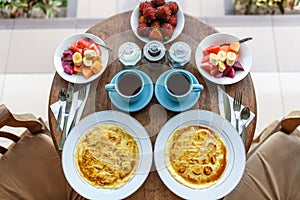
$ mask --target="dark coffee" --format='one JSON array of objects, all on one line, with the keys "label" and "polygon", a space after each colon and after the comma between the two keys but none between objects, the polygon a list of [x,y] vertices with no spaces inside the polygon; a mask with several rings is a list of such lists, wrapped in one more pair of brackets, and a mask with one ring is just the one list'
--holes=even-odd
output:
[{"label": "dark coffee", "polygon": [[130,96],[137,94],[141,89],[142,85],[142,80],[137,75],[130,73],[125,73],[127,74],[123,74],[119,79],[118,84],[118,88],[119,90],[123,95]]},{"label": "dark coffee", "polygon": [[167,83],[167,87],[170,92],[175,95],[182,95],[186,94],[189,90],[190,86],[190,82],[188,78],[184,74],[180,73],[175,73],[168,78]]}]

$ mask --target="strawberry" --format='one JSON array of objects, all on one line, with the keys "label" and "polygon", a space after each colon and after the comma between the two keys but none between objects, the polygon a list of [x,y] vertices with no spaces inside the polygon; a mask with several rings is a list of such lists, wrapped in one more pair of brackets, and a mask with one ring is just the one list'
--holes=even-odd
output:
[{"label": "strawberry", "polygon": [[177,23],[177,18],[173,15],[169,17],[168,23],[169,23],[174,27],[176,27]]},{"label": "strawberry", "polygon": [[164,23],[161,28],[162,34],[163,34],[163,38],[165,41],[169,40],[172,36],[174,31],[174,27],[170,24],[168,23]]},{"label": "strawberry", "polygon": [[143,15],[145,19],[147,22],[148,23],[149,23],[155,20],[156,18],[156,10],[152,7],[146,7],[148,8],[144,8],[143,13]]},{"label": "strawberry", "polygon": [[139,35],[144,36],[149,36],[150,31],[150,27],[148,27],[145,23],[141,23],[140,25],[139,23],[137,30]]},{"label": "strawberry", "polygon": [[145,2],[141,2],[139,6],[139,10],[140,14],[143,14],[143,10],[148,7],[152,7],[151,3],[147,1],[143,1]]},{"label": "strawberry", "polygon": [[167,21],[171,15],[171,11],[169,7],[164,5],[165,6],[161,6],[157,8],[156,16],[158,19],[165,20]]},{"label": "strawberry", "polygon": [[152,29],[150,32],[150,36],[149,34],[150,40],[153,40],[162,41],[163,39],[162,33],[157,29]]},{"label": "strawberry", "polygon": [[176,2],[172,1],[168,3],[167,6],[171,9],[172,13],[172,15],[175,15],[178,11],[178,4]]},{"label": "strawberry", "polygon": [[147,23],[143,15],[142,14],[139,18],[139,24]]},{"label": "strawberry", "polygon": [[165,4],[164,0],[151,0],[151,2],[152,6],[156,8],[157,7],[161,6]]},{"label": "strawberry", "polygon": [[153,21],[150,26],[153,28],[160,28],[160,24],[161,26],[160,21],[156,20],[157,21]]}]

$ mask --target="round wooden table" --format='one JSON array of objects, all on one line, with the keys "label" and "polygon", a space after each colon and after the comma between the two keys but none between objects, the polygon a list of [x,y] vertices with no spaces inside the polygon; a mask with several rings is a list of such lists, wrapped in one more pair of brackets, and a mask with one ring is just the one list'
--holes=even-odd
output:
[{"label": "round wooden table", "polygon": [[[105,84],[109,83],[115,74],[124,68],[118,60],[117,55],[118,49],[121,44],[129,41],[134,42],[142,49],[145,44],[136,37],[130,27],[130,20],[131,12],[126,12],[114,16],[102,21],[89,29],[87,32],[95,35],[101,38],[109,46],[113,49],[113,53],[110,53],[109,62],[108,66],[102,76],[92,82],[90,88],[89,95],[81,118],[95,112],[106,110],[118,110],[111,102],[109,98],[108,93],[104,88]],[[164,46],[168,49],[173,42],[183,41],[189,44],[192,49],[192,61],[184,68],[192,73],[205,88],[202,92],[198,102],[190,109],[201,109],[219,113],[218,102],[218,96],[217,85],[203,78],[198,71],[195,62],[195,51],[200,41],[210,34],[218,32],[215,28],[202,22],[198,19],[185,14],[185,25],[183,31],[178,38]],[[178,113],[166,110],[159,103],[154,95],[149,104],[142,110],[128,114],[138,120],[146,129],[152,142],[153,146],[157,135],[164,123]],[[133,194],[126,199],[181,199],[174,194],[163,184],[156,171],[151,171],[144,184]],[[256,97],[251,75],[249,73],[244,79],[237,83],[231,85],[221,86],[230,96],[234,96],[235,91],[243,92],[243,105],[247,105],[254,114],[257,114]],[[56,132],[55,127],[56,120],[49,106],[58,101],[58,94],[62,87],[67,88],[67,82],[56,73],[54,77],[50,93],[48,113],[51,134],[55,145],[57,148],[62,131]],[[167,60],[161,68],[152,68],[143,61],[138,68],[148,74],[154,83],[160,74],[165,70],[169,69]],[[254,135],[256,124],[256,116],[247,127],[247,132],[246,151],[248,151]]]}]

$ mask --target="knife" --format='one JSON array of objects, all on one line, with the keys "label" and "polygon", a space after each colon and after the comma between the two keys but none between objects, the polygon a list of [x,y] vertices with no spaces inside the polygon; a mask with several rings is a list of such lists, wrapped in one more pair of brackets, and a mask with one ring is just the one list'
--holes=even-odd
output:
[{"label": "knife", "polygon": [[231,124],[231,109],[229,99],[227,94],[225,93],[223,93],[223,99],[224,107],[225,119],[227,119]]},{"label": "knife", "polygon": [[72,104],[73,95],[74,91],[74,86],[70,83],[68,83],[68,87],[66,97],[66,104],[65,111],[64,122],[62,135],[60,139],[59,147],[59,150],[62,150],[66,139],[67,127],[68,120]]},{"label": "knife", "polygon": [[228,96],[219,86],[218,89],[218,99],[220,115],[226,119],[231,123],[231,110],[230,101]]}]

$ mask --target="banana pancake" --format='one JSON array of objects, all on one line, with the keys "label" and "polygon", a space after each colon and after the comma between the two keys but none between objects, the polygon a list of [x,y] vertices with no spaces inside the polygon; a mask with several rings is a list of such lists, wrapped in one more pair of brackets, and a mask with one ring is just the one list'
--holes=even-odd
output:
[{"label": "banana pancake", "polygon": [[213,185],[222,177],[228,162],[227,148],[219,134],[213,130],[200,125],[188,125],[176,129],[168,139],[165,150],[165,163],[168,170],[175,180],[188,187],[195,189],[201,189],[209,187]]},{"label": "banana pancake", "polygon": [[134,175],[139,164],[140,158],[139,148],[135,139],[125,130],[121,127],[115,124],[102,124],[91,129],[84,134],[77,143],[74,157],[75,159],[77,169],[82,178],[94,187],[115,189],[120,187],[127,183]]}]

